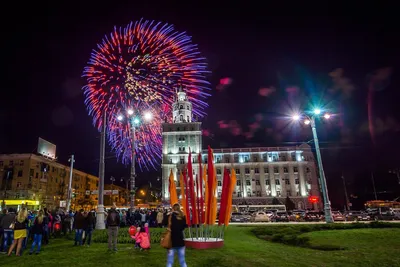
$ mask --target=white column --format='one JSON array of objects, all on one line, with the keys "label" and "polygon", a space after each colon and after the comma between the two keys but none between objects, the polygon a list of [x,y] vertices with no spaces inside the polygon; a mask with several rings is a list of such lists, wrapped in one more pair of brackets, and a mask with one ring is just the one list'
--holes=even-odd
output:
[{"label": "white column", "polygon": [[299,174],[298,172],[299,179],[299,183],[300,183],[299,187],[301,196],[307,196],[306,183],[304,173],[305,169],[304,168],[304,164],[299,164],[298,168]]},{"label": "white column", "polygon": [[271,195],[272,197],[276,197],[277,196],[276,193],[275,175],[274,172],[274,166],[273,164],[269,164],[268,168],[269,168],[270,185],[271,189]]}]

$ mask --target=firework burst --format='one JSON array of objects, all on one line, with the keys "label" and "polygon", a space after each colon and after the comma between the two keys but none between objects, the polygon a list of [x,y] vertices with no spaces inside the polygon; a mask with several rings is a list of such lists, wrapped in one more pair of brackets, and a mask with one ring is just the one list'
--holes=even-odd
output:
[{"label": "firework burst", "polygon": [[115,27],[113,31],[102,40],[92,52],[88,65],[84,70],[83,75],[86,79],[87,83],[83,88],[85,96],[85,103],[96,127],[100,129],[102,122],[102,114],[106,113],[109,120],[107,125],[110,144],[124,163],[130,162],[131,156],[130,132],[127,124],[120,123],[115,118],[120,114],[125,114],[126,110],[134,108],[138,115],[146,110],[153,110],[154,120],[149,124],[139,126],[135,136],[138,141],[135,149],[140,166],[153,166],[161,156],[161,124],[169,110],[175,93],[178,88],[184,89],[193,105],[193,112],[199,117],[205,116],[204,110],[207,105],[205,100],[208,96],[209,85],[205,77],[207,73],[205,59],[201,57],[197,47],[186,33],[175,31],[172,25],[141,20],[136,22],[132,22],[125,27]]}]

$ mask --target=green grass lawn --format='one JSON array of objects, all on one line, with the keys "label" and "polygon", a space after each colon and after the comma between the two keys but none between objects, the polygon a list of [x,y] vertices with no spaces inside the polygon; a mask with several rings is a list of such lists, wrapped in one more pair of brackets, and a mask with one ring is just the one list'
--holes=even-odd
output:
[{"label": "green grass lawn", "polygon": [[[292,246],[266,241],[255,237],[251,231],[251,227],[244,227],[230,226],[226,232],[224,248],[213,250],[203,250],[203,251],[187,249],[187,262],[189,267],[202,266],[222,266],[249,267],[253,266],[262,267],[272,266],[276,267],[285,266],[323,267],[332,266],[393,267],[400,266],[400,229],[368,229],[334,230],[311,232],[302,235],[310,237],[311,244],[316,245],[333,244],[342,246],[345,250],[329,251],[324,251]],[[52,239],[50,245],[44,247],[40,255],[28,255],[26,251],[22,257],[0,255],[0,266],[16,266],[20,267],[29,266],[71,266],[75,267],[84,266],[106,267],[117,266],[165,266],[166,260],[166,251],[157,244],[153,244],[151,250],[146,252],[135,251],[132,244],[121,244],[117,253],[107,252],[107,244],[94,244],[90,247],[73,247],[73,241],[62,239]]]}]

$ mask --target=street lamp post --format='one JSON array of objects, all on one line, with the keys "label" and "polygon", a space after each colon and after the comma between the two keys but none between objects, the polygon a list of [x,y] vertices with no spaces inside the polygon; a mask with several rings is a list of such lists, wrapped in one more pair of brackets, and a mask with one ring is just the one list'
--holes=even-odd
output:
[{"label": "street lamp post", "polygon": [[[325,221],[328,223],[334,223],[332,216],[331,208],[326,181],[326,179],[323,167],[318,138],[316,129],[315,116],[319,116],[321,113],[321,109],[314,109],[312,116],[303,115],[306,119],[304,123],[311,126],[315,147],[319,172],[319,179],[322,193],[323,197],[324,205]],[[295,114],[292,119],[297,121],[301,119],[301,115]],[[331,115],[327,113],[322,116],[326,119],[330,119]]]},{"label": "street lamp post", "polygon": [[110,179],[111,183],[111,188],[110,201],[110,205],[112,206],[114,201],[113,200],[113,187],[114,183],[116,180],[112,175]]},{"label": "street lamp post", "polygon": [[99,172],[99,176],[98,197],[98,205],[96,219],[96,229],[105,229],[104,203],[104,176],[105,162],[104,164],[105,158],[105,148],[106,116],[106,112],[104,112],[103,122],[100,139],[100,151]]},{"label": "street lamp post", "polygon": [[[130,197],[131,195],[130,202],[130,207],[132,212],[134,208],[135,196],[135,190],[136,168],[135,170],[136,154],[135,150],[136,144],[135,146],[136,142],[135,136],[136,132],[136,127],[140,122],[140,121],[139,117],[134,114],[135,113],[132,109],[128,109],[127,112],[128,117],[127,121],[130,132],[132,152],[131,157],[132,158],[131,163],[130,184]],[[149,121],[152,119],[152,114],[149,112],[145,112],[143,115],[144,120]],[[118,115],[117,118],[119,121],[123,121],[124,119],[123,115]]]}]

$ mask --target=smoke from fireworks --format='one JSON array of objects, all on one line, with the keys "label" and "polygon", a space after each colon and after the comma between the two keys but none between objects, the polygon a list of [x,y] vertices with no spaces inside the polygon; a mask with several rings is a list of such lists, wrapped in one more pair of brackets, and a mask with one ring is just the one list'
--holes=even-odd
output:
[{"label": "smoke from fireworks", "polygon": [[100,129],[102,122],[102,116],[106,112],[108,120],[107,127],[110,145],[122,159],[123,163],[131,162],[131,133],[127,120],[118,121],[117,116],[126,114],[127,110],[133,109],[138,117],[149,109],[153,114],[153,121],[139,125],[135,136],[137,140],[136,147],[137,159],[141,167],[155,166],[156,162],[161,158],[161,123],[165,120],[177,89],[182,88],[186,93],[193,106],[193,113],[199,117],[205,116],[204,109],[207,105],[205,100],[208,96],[209,83],[204,79],[207,73],[205,59],[201,57],[197,47],[186,33],[175,31],[172,25],[141,20],[136,22],[132,22],[125,27],[117,27],[98,44],[96,49],[92,51],[88,66],[84,68],[83,76],[88,82],[83,88],[85,96],[85,103],[96,127]]}]

